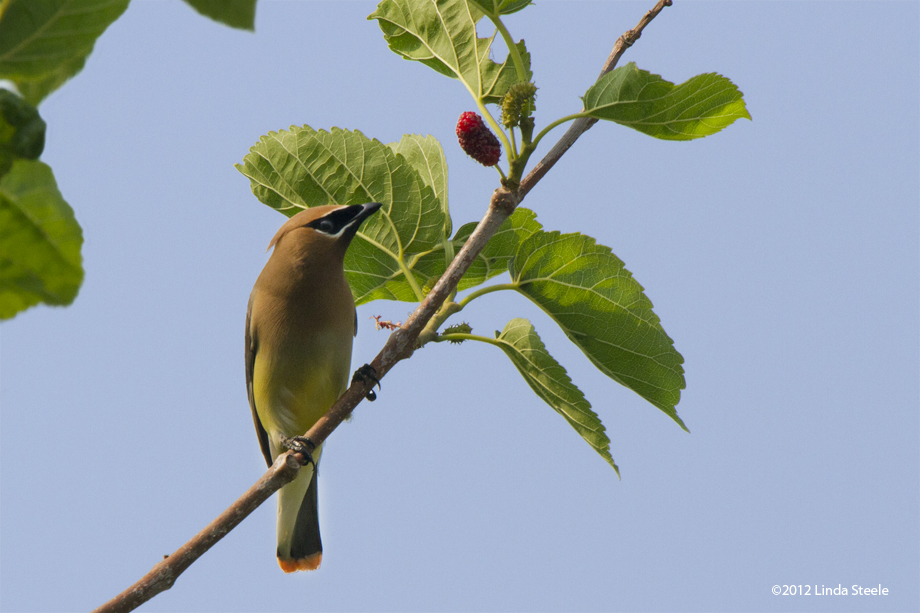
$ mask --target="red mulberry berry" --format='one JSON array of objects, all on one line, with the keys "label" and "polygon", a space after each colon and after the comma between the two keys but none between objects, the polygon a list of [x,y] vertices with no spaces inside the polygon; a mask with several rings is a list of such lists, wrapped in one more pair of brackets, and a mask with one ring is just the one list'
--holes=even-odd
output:
[{"label": "red mulberry berry", "polygon": [[460,117],[457,124],[456,131],[461,148],[471,157],[485,166],[493,166],[499,161],[501,153],[501,147],[497,138],[484,123],[481,117],[473,112],[464,112]]}]

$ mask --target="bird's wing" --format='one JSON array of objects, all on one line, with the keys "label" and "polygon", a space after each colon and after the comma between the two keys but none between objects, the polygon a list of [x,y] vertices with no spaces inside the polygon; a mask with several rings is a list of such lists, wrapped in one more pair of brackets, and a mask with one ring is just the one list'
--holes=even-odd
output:
[{"label": "bird's wing", "polygon": [[358,329],[358,323],[357,312],[355,309],[354,322],[354,336],[356,337]]},{"label": "bird's wing", "polygon": [[267,433],[260,420],[257,413],[254,395],[253,378],[254,367],[257,351],[257,341],[251,329],[251,315],[253,299],[251,294],[247,309],[245,331],[245,364],[247,393],[257,434],[262,452],[268,465],[272,466],[272,461]]}]

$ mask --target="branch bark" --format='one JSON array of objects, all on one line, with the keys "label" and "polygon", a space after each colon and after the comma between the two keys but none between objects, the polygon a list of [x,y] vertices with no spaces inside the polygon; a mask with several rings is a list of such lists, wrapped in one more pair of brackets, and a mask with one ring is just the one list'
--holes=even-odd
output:
[{"label": "branch bark", "polygon": [[[485,245],[530,191],[584,132],[596,123],[597,119],[582,118],[575,120],[563,136],[521,182],[517,189],[511,190],[504,186],[494,191],[486,213],[463,247],[431,291],[403,325],[392,333],[371,364],[380,380],[400,361],[411,356],[417,341],[424,328],[445,302]],[[138,581],[120,594],[96,609],[93,613],[120,613],[131,611],[161,592],[171,588],[180,574],[273,494],[296,477],[306,458],[291,451],[279,456],[269,470],[245,493],[205,528],[172,554],[157,564]],[[347,417],[374,386],[371,382],[354,381],[328,412],[305,434],[317,445],[321,444]],[[618,38],[598,77],[602,77],[614,68],[622,55],[640,36],[644,28],[673,0],[659,0],[655,6],[643,16],[638,25]]]},{"label": "branch bark", "polygon": [[[519,190],[521,200],[575,142],[580,136],[594,125],[598,120],[594,118],[579,118],[572,122],[567,131],[545,156],[533,168],[522,181]],[[636,27],[626,32],[618,38],[610,54],[604,64],[598,76],[598,80],[614,69],[623,53],[639,39],[644,28],[666,7],[672,5],[672,0],[659,0],[655,6],[645,14]]]}]

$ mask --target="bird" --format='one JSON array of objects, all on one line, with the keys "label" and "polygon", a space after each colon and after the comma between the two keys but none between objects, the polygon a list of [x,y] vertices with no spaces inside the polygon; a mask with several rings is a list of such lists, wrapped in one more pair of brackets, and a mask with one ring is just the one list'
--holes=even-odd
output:
[{"label": "bird", "polygon": [[[374,202],[348,206],[327,205],[311,207],[293,216],[282,225],[269,244],[272,254],[255,283],[248,303],[245,331],[245,363],[247,394],[262,454],[269,466],[291,446],[291,438],[303,441],[303,436],[348,388],[353,338],[357,332],[357,316],[353,295],[344,273],[344,255],[362,223],[382,206]],[[277,560],[284,573],[318,569],[323,555],[318,521],[316,468],[322,453],[321,444],[312,449],[312,456],[295,479],[279,490],[277,517]]]}]

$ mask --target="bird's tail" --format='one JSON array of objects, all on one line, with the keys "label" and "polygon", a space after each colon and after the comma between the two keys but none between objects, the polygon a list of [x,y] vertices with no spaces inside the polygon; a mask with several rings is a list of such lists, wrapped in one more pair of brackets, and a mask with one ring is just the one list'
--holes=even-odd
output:
[{"label": "bird's tail", "polygon": [[[295,480],[285,486],[279,491],[278,506],[277,536],[278,540],[277,555],[280,567],[286,573],[302,570],[315,570],[320,566],[322,555],[322,547],[319,528],[317,498],[317,480],[314,476],[314,466],[308,465],[303,467]],[[318,448],[313,455],[318,463],[321,450]]]}]

